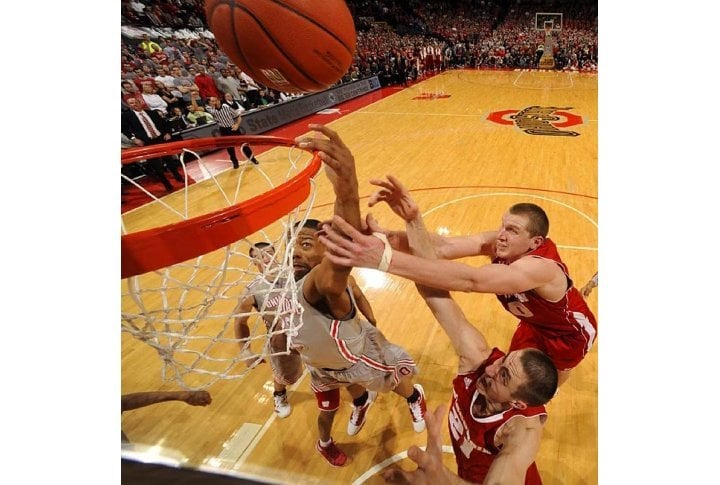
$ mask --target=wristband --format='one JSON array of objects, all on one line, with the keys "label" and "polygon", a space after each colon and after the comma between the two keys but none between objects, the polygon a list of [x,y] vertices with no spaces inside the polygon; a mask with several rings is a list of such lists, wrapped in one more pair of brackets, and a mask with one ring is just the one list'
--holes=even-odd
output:
[{"label": "wristband", "polygon": [[387,272],[391,263],[393,252],[389,242],[385,234],[378,232],[373,232],[373,235],[382,241],[384,245],[384,250],[380,261],[378,265],[377,269],[384,272]]}]

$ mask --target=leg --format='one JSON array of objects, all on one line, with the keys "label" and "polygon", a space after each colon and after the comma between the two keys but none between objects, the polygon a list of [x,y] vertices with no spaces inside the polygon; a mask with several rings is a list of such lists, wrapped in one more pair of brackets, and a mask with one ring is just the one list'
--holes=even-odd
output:
[{"label": "leg", "polygon": [[331,436],[331,430],[335,414],[339,406],[339,390],[338,388],[327,391],[315,391],[319,412],[317,423],[318,423],[319,439],[315,446],[317,451],[333,466],[341,466],[345,464],[347,460],[347,456],[336,445]]},{"label": "leg", "polygon": [[331,432],[332,426],[336,412],[336,410],[329,411],[325,411],[321,410],[319,414],[317,422],[318,422],[319,437],[322,442],[328,442],[331,438]]},{"label": "leg", "polygon": [[259,165],[259,161],[255,158],[254,154],[251,148],[247,143],[243,143],[241,146],[241,150],[246,159],[256,165]]},{"label": "leg", "polygon": [[227,147],[227,152],[231,160],[234,169],[240,168],[239,167],[239,162],[236,155],[234,147]]},{"label": "leg", "polygon": [[399,385],[392,391],[406,399],[413,423],[414,430],[419,433],[425,430],[425,422],[424,417],[427,411],[427,406],[423,387],[419,384],[413,384],[413,376],[409,375],[400,380]]},{"label": "leg", "polygon": [[[235,147],[227,147],[227,152],[232,163],[233,168],[235,169],[239,168],[239,162],[235,152]],[[222,136],[231,136],[235,134],[230,127],[219,127]]]},{"label": "leg", "polygon": [[178,159],[174,156],[168,156],[164,158],[164,164],[168,169],[171,173],[176,181],[184,183],[185,179],[183,177],[180,172],[181,164]]},{"label": "leg", "polygon": [[[268,357],[272,370],[274,379],[273,384],[274,390],[273,394],[274,402],[274,412],[281,418],[285,418],[291,414],[292,408],[288,401],[287,397],[286,386],[294,384],[299,379],[302,374],[302,368],[301,357],[297,354],[292,353],[288,355],[277,355]],[[274,351],[280,350],[272,344],[271,338],[271,349]]]},{"label": "leg", "polygon": [[164,173],[164,166],[163,159],[158,158],[148,160],[147,167],[148,172],[159,180],[163,184],[167,191],[172,191],[173,187],[169,181],[166,177]]},{"label": "leg", "polygon": [[377,392],[373,391],[369,391],[364,387],[357,384],[350,384],[347,389],[353,399],[352,410],[347,428],[347,433],[352,436],[357,434],[362,428],[366,422],[367,412],[369,408],[374,402],[377,396]]}]

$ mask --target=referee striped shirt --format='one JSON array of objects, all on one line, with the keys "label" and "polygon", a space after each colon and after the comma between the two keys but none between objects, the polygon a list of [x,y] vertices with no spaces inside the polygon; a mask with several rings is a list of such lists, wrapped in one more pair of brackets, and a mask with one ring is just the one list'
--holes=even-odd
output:
[{"label": "referee striped shirt", "polygon": [[221,127],[226,128],[231,128],[234,124],[236,120],[239,116],[235,110],[231,108],[227,105],[223,104],[219,109],[210,106],[206,106],[205,110],[211,114],[215,120]]}]

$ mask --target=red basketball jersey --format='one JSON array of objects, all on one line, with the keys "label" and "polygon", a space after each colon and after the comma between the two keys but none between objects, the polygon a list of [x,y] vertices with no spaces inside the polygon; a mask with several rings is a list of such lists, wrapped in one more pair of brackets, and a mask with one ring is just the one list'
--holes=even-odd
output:
[{"label": "red basketball jersey", "polygon": [[[453,381],[453,396],[448,417],[450,434],[458,468],[458,474],[462,479],[475,483],[483,482],[496,455],[501,451],[493,442],[497,431],[511,418],[518,416],[530,417],[547,415],[544,406],[527,407],[523,410],[512,408],[497,414],[481,418],[474,417],[471,411],[473,403],[477,395],[477,381],[488,365],[506,355],[495,347],[489,357],[478,369],[470,373],[457,375]],[[525,485],[541,485],[542,483],[534,461],[526,473]]]},{"label": "red basketball jersey", "polygon": [[[587,305],[579,291],[574,287],[567,268],[560,258],[556,245],[552,240],[546,238],[542,245],[528,254],[528,256],[548,259],[555,262],[561,269],[566,276],[568,289],[561,299],[555,303],[538,296],[533,289],[526,292],[507,295],[496,295],[505,309],[522,320],[531,324],[550,337],[559,337],[580,332],[584,328],[586,333],[594,336],[597,325],[595,317]],[[500,258],[495,258],[492,263],[501,264],[509,264]]]}]

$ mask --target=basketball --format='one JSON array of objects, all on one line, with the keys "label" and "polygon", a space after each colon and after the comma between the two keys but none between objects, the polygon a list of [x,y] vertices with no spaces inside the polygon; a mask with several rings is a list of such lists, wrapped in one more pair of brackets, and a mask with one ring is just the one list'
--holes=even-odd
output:
[{"label": "basketball", "polygon": [[320,91],[336,83],[347,71],[353,59],[356,46],[356,32],[351,14],[344,0],[205,0],[206,19],[217,43],[230,60],[257,82],[277,90],[290,93],[304,93]]}]

